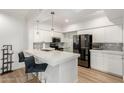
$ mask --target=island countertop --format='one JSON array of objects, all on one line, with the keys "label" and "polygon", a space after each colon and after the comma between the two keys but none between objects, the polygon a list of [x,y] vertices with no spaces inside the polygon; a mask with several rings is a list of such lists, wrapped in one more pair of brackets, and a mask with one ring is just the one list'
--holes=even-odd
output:
[{"label": "island countertop", "polygon": [[63,63],[68,61],[79,57],[80,55],[76,53],[72,53],[63,51],[51,50],[53,51],[45,51],[39,50],[29,49],[24,51],[25,53],[36,57],[37,58],[39,58],[42,62],[47,63],[52,66],[55,66]]}]

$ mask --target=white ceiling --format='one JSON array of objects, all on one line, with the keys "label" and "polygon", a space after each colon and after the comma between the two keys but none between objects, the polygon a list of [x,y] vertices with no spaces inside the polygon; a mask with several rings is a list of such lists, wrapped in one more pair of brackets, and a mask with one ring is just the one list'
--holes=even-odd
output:
[{"label": "white ceiling", "polygon": [[13,15],[19,17],[26,18],[26,17],[30,11],[29,9],[0,9],[0,13],[8,14],[9,15]]},{"label": "white ceiling", "polygon": [[[69,25],[81,23],[89,20],[90,19],[98,18],[99,17],[104,16],[108,16],[108,18],[113,19],[113,18],[122,17],[124,14],[124,10],[122,9],[105,9],[107,10],[101,9],[52,9],[54,10],[48,9],[42,9],[44,10],[40,10],[39,15],[37,16],[35,21],[38,20],[39,20],[41,24],[44,24],[51,25],[51,16],[50,12],[53,11],[55,12],[54,19],[54,25],[58,27],[63,28]],[[67,24],[65,21],[67,18],[69,21]]]},{"label": "white ceiling", "polygon": [[[53,11],[55,12],[54,19],[54,25],[56,25],[58,27],[62,28],[69,25],[80,23],[88,20],[91,19],[103,16],[105,16],[105,15],[109,17],[110,18],[116,18],[122,16],[123,16],[124,12],[124,10],[122,9],[112,9],[114,10],[110,9],[105,10],[101,9],[52,9],[54,10],[48,9],[0,9],[0,13],[10,13],[8,14],[19,16],[23,18],[28,18],[32,16],[35,16],[34,21],[39,20],[41,24],[44,24],[51,25],[51,16],[50,12]],[[69,21],[67,24],[65,21],[67,18]]]},{"label": "white ceiling", "polygon": [[[91,9],[87,9],[89,10],[85,9],[84,10],[82,9],[57,9],[59,10],[55,9],[53,10],[47,9],[49,10],[41,10],[40,14],[38,15],[36,19],[39,20],[41,24],[44,24],[51,25],[51,16],[50,12],[53,11],[55,12],[54,19],[54,25],[55,25],[62,28],[68,25],[79,23],[81,23],[81,22],[86,20],[92,18],[100,16],[103,16],[104,15],[104,11],[103,10],[93,9],[95,10]],[[67,24],[65,21],[67,18],[69,21]]]}]

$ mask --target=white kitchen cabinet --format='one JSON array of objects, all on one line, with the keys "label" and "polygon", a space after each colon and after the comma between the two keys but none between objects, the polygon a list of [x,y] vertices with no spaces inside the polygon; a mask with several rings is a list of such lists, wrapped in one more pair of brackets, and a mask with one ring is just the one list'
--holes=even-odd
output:
[{"label": "white kitchen cabinet", "polygon": [[109,42],[114,43],[122,43],[122,26],[120,25],[116,25],[118,26],[105,27],[104,32],[104,42],[107,43],[111,43]]},{"label": "white kitchen cabinet", "polygon": [[96,28],[98,29],[93,29],[93,42],[96,43],[104,43],[104,28]]},{"label": "white kitchen cabinet", "polygon": [[104,71],[105,71],[115,74],[122,76],[122,56],[118,55],[106,54],[104,54]]},{"label": "white kitchen cabinet", "polygon": [[37,31],[34,31],[34,42],[44,42],[42,41],[48,42],[52,42],[52,37],[56,37],[61,38],[61,42],[64,42],[64,35],[63,34],[59,32],[55,32],[54,30],[54,32],[48,31],[39,30],[39,34],[37,34]]},{"label": "white kitchen cabinet", "polygon": [[56,37],[61,38],[61,42],[64,42],[64,37],[63,33],[57,32],[53,31],[55,32],[50,32],[52,33],[52,37]]},{"label": "white kitchen cabinet", "polygon": [[91,52],[91,68],[92,68],[96,69],[97,67],[96,56],[97,56],[96,53]]},{"label": "white kitchen cabinet", "polygon": [[78,35],[83,34],[92,34],[93,36],[93,42],[96,43],[122,43],[122,25],[114,25],[116,26],[111,26],[98,28],[90,29],[89,30],[77,31],[77,33]]},{"label": "white kitchen cabinet", "polygon": [[103,54],[102,53],[98,53],[94,52],[96,53],[91,53],[91,68],[96,69],[101,71],[105,68],[102,67],[104,67],[103,63],[104,65],[103,60]]},{"label": "white kitchen cabinet", "polygon": [[95,55],[97,55],[96,58],[97,62],[96,60],[97,64],[97,69],[101,70],[101,72],[104,68],[104,65],[103,54],[99,53],[97,54]]},{"label": "white kitchen cabinet", "polygon": [[34,42],[43,42],[43,41],[47,42],[51,42],[52,40],[51,39],[51,35],[49,31],[42,31],[40,30],[37,34],[37,31],[34,31]]},{"label": "white kitchen cabinet", "polygon": [[122,76],[122,55],[118,55],[109,53],[106,53],[102,51],[100,52],[99,50],[99,53],[97,49],[97,52],[91,51],[91,68],[101,71],[111,73],[117,75]]},{"label": "white kitchen cabinet", "polygon": [[41,31],[39,32],[40,36],[40,41],[42,42],[46,41],[44,42],[51,42],[52,41],[50,32],[48,31]]}]

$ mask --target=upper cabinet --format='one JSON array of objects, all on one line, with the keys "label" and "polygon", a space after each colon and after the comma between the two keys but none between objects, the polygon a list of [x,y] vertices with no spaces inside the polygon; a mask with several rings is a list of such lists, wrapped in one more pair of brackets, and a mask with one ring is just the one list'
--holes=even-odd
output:
[{"label": "upper cabinet", "polygon": [[93,36],[93,42],[96,43],[122,43],[122,33],[123,35],[122,29],[122,25],[114,25],[116,26],[111,26],[99,28],[90,29],[88,30],[78,31],[77,34],[92,34]]},{"label": "upper cabinet", "polygon": [[106,27],[104,30],[104,41],[107,43],[111,42],[112,43],[122,43],[122,27],[123,26],[120,25],[116,26]]},{"label": "upper cabinet", "polygon": [[56,37],[61,38],[61,42],[64,42],[64,37],[63,33],[59,32],[57,32],[53,31],[55,32],[50,32],[51,34],[51,38],[54,37]]},{"label": "upper cabinet", "polygon": [[35,31],[34,32],[34,42],[51,42],[52,40],[51,41],[51,36],[49,31],[44,31],[40,30],[39,32]]},{"label": "upper cabinet", "polygon": [[104,43],[104,28],[99,28],[91,30],[93,31],[93,42],[96,43]]},{"label": "upper cabinet", "polygon": [[56,37],[61,38],[61,42],[65,41],[63,40],[64,38],[62,37],[64,37],[62,33],[58,32],[45,31],[41,30],[37,33],[37,31],[34,31],[34,42],[52,42],[52,37]]}]

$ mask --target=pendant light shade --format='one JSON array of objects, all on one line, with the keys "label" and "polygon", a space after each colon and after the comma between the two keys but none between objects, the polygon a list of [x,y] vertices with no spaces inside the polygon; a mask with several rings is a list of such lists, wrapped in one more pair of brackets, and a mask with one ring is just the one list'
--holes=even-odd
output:
[{"label": "pendant light shade", "polygon": [[37,31],[36,34],[39,35],[39,31],[38,30],[39,30],[38,25],[39,27],[39,20],[35,21],[37,22]]}]

